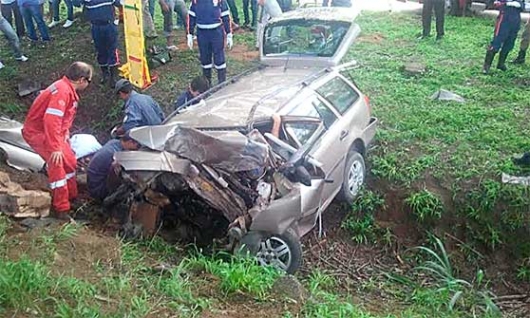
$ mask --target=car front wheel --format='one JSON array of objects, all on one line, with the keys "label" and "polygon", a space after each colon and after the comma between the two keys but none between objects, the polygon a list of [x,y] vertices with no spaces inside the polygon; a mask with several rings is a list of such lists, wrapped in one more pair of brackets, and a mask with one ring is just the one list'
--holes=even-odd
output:
[{"label": "car front wheel", "polygon": [[355,151],[351,151],[348,157],[345,168],[344,173],[344,177],[341,192],[341,199],[349,204],[353,204],[355,199],[362,187],[364,183],[365,179],[365,164],[363,156],[359,153]]},{"label": "car front wheel", "polygon": [[301,244],[297,236],[292,229],[289,229],[282,234],[275,234],[268,236],[264,236],[260,241],[257,250],[256,257],[260,265],[267,265],[275,267],[290,274],[292,274],[301,266],[302,256]]}]

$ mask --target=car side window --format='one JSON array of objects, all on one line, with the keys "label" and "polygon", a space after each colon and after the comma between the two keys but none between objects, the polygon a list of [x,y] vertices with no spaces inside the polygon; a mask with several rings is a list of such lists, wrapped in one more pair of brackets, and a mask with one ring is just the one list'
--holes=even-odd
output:
[{"label": "car side window", "polygon": [[332,110],[327,107],[316,95],[312,95],[301,103],[290,112],[289,115],[296,116],[312,117],[320,119],[324,124],[326,128],[329,128],[337,119],[336,115],[334,114]]},{"label": "car side window", "polygon": [[302,146],[308,141],[318,128],[318,123],[298,122],[293,122],[287,123],[285,125],[286,130],[292,134],[297,139],[301,146]]},{"label": "car side window", "polygon": [[331,80],[317,89],[317,92],[327,100],[342,114],[344,114],[359,98],[359,94],[347,83],[340,77],[336,77]]}]

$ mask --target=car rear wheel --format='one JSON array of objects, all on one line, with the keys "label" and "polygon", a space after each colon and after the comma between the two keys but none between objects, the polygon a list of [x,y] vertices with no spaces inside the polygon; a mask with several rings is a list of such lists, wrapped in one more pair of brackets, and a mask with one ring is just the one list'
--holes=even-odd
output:
[{"label": "car rear wheel", "polygon": [[289,229],[282,234],[276,234],[264,237],[260,240],[256,255],[256,257],[260,265],[267,265],[275,267],[290,274],[292,274],[301,266],[302,256],[301,244],[297,236],[292,229]]},{"label": "car rear wheel", "polygon": [[362,155],[356,151],[351,151],[348,157],[345,168],[344,173],[344,177],[340,196],[343,201],[349,204],[353,204],[355,199],[362,187],[364,183],[365,179],[365,164],[364,159]]}]

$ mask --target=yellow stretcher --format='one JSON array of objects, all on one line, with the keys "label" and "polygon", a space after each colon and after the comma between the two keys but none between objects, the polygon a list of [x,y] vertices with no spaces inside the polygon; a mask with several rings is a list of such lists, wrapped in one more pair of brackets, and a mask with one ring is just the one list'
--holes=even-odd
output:
[{"label": "yellow stretcher", "polygon": [[135,86],[141,89],[147,88],[152,84],[152,80],[150,74],[145,54],[145,45],[143,33],[142,4],[142,0],[122,0],[124,28],[126,50],[127,62],[119,68],[121,76],[127,79]]}]

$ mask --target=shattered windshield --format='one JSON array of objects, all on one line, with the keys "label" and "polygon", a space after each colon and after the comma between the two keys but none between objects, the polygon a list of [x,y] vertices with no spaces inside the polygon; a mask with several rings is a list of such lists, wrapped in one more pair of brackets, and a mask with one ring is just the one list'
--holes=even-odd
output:
[{"label": "shattered windshield", "polygon": [[341,21],[329,21],[315,20],[299,19],[282,21],[269,25],[266,30],[264,35],[265,39],[263,49],[264,56],[299,55],[305,55],[321,57],[330,57],[334,55],[350,27],[350,23]]}]

